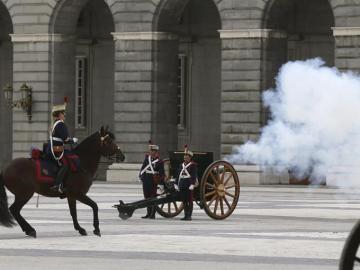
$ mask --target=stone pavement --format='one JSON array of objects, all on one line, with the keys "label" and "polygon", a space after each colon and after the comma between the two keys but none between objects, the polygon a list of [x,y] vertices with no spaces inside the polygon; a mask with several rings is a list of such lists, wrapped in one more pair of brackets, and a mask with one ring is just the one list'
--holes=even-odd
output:
[{"label": "stone pavement", "polygon": [[[142,209],[135,211],[133,217],[125,221],[118,218],[117,210],[111,207],[120,199],[128,202],[141,199],[141,185],[131,185],[104,183],[96,183],[89,194],[99,205],[102,238],[92,235],[92,212],[88,207],[78,203],[78,216],[80,224],[87,229],[89,236],[81,237],[73,228],[66,200],[39,197],[39,208],[36,208],[36,195],[23,210],[23,214],[37,231],[38,239],[25,237],[18,226],[11,229],[0,227],[0,269],[119,269],[184,269],[189,268],[198,270],[225,269],[269,269],[276,270],[289,269],[293,270],[304,269],[337,269],[338,261],[345,240],[354,223],[360,216],[360,190],[342,190],[323,187],[275,186],[242,187],[238,207],[230,217],[221,221],[214,220],[208,217],[202,209],[195,207],[192,222],[179,221],[182,215],[172,219],[166,219],[159,216],[154,220],[145,220],[140,218],[146,211]],[[9,202],[14,199],[9,194]]]}]

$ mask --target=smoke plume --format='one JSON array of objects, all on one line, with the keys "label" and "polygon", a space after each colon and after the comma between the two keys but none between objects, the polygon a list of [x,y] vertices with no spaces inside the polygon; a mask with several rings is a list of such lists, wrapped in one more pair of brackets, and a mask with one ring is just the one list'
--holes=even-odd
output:
[{"label": "smoke plume", "polygon": [[[299,177],[309,176],[313,179],[318,179],[331,173],[337,168],[346,171],[350,169],[358,170],[360,184],[360,76],[351,72],[341,72],[337,69],[324,66],[324,62],[319,58],[303,61],[289,62],[283,65],[276,79],[276,88],[265,91],[263,95],[263,103],[269,109],[271,116],[266,126],[262,128],[259,140],[255,142],[250,141],[241,146],[235,148],[233,154],[229,159],[236,164],[250,163],[277,168],[279,170],[290,170]],[[341,185],[346,185],[343,178]]]}]

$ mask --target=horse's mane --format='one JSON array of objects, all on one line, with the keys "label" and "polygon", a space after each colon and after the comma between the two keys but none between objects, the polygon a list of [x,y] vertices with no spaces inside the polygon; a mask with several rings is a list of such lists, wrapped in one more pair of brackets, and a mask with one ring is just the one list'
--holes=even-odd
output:
[{"label": "horse's mane", "polygon": [[95,149],[93,148],[97,145],[95,144],[94,144],[96,137],[99,136],[99,132],[95,132],[87,137],[82,141],[80,143],[77,147],[74,148],[74,152],[78,155],[80,156],[86,149],[88,153],[88,150]]},{"label": "horse's mane", "polygon": [[[97,144],[95,144],[95,142],[100,135],[99,131],[97,131],[87,137],[75,148],[74,147],[74,152],[78,155],[85,154],[92,150],[96,152],[97,150]],[[115,137],[113,133],[108,131],[105,133],[108,134],[111,139],[115,141]]]}]

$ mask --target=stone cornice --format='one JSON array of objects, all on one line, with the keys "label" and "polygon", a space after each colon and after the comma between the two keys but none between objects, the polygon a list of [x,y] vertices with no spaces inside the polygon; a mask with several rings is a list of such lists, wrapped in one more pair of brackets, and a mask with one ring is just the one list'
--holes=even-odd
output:
[{"label": "stone cornice", "polygon": [[332,27],[334,37],[339,36],[360,36],[360,27]]},{"label": "stone cornice", "polygon": [[282,39],[283,38],[287,38],[287,36],[286,32],[280,30],[268,29],[239,29],[237,30],[218,30],[220,34],[220,38],[223,39],[231,39],[252,38],[278,38]]},{"label": "stone cornice", "polygon": [[112,36],[113,34],[114,40],[177,40],[178,36],[172,33],[166,32],[154,32],[148,31],[150,32],[111,32]]},{"label": "stone cornice", "polygon": [[23,42],[27,43],[28,42],[65,42],[75,38],[72,36],[61,34],[49,34],[45,33],[47,34],[10,34],[11,38],[11,41],[15,43]]}]

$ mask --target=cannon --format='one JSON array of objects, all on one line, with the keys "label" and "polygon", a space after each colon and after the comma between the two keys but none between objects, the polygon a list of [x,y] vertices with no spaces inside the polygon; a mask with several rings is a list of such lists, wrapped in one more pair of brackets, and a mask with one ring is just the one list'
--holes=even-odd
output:
[{"label": "cannon", "polygon": [[360,252],[359,248],[360,244],[360,219],[355,225],[349,235],[345,243],[341,256],[340,261],[339,270],[348,270],[359,269],[360,265]]},{"label": "cannon", "polygon": [[[236,208],[238,202],[240,191],[240,184],[238,176],[234,168],[229,162],[222,160],[213,161],[213,152],[195,152],[192,160],[197,163],[198,171],[198,182],[194,190],[194,202],[210,217],[214,219],[224,219],[231,215]],[[136,209],[155,206],[157,213],[166,218],[171,218],[180,214],[183,209],[183,205],[180,199],[179,193],[174,189],[172,179],[175,178],[179,167],[183,161],[184,151],[169,151],[169,158],[164,159],[165,175],[165,191],[155,197],[124,204],[120,199],[119,204],[112,206],[118,209],[120,219],[126,219],[130,218]]]}]

